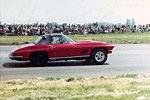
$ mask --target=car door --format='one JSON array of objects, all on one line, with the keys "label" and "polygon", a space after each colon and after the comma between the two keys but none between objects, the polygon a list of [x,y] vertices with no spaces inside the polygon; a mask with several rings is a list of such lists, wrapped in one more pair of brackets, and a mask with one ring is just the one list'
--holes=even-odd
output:
[{"label": "car door", "polygon": [[[51,40],[56,40],[53,42],[52,43],[51,49],[54,55],[53,58],[61,58],[59,57],[63,58],[64,57],[65,58],[66,57],[79,56],[79,52],[80,52],[79,48],[77,47],[78,46],[73,43],[68,43],[65,39],[62,38],[64,37],[59,36],[55,36],[51,38],[53,39]],[[62,39],[63,39],[63,42],[62,43],[57,41],[61,38]]]}]

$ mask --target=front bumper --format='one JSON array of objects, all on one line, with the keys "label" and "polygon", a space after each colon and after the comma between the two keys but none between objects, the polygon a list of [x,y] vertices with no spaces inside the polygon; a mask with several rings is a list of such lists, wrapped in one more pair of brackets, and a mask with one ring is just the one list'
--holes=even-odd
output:
[{"label": "front bumper", "polygon": [[112,51],[115,46],[113,45],[107,45],[108,47],[107,46],[108,52],[108,54],[112,53]]},{"label": "front bumper", "polygon": [[23,58],[23,56],[15,56],[12,54],[10,54],[8,55],[11,60],[20,60],[18,59]]}]

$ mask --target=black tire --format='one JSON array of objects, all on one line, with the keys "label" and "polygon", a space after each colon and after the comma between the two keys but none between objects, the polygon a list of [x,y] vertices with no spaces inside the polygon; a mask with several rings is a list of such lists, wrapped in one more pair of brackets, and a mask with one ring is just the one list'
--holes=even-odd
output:
[{"label": "black tire", "polygon": [[31,53],[30,60],[31,64],[35,66],[43,66],[47,65],[48,61],[48,55],[46,53],[42,52],[37,52],[32,54]]},{"label": "black tire", "polygon": [[[97,48],[99,49],[95,49],[92,53],[91,56],[91,60],[93,64],[95,64],[100,65],[105,63],[107,59],[107,51],[106,50],[102,48]],[[99,55],[101,56],[98,56]]]}]

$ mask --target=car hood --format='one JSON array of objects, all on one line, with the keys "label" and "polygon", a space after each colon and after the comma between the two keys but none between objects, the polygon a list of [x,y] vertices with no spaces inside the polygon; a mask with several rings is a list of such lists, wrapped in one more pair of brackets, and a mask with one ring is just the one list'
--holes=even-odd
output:
[{"label": "car hood", "polygon": [[28,44],[24,44],[19,46],[19,48],[23,48],[35,45],[34,43],[30,43]]},{"label": "car hood", "polygon": [[23,48],[35,45],[34,43],[28,43],[30,44],[25,44],[18,46],[14,48],[10,51],[11,53],[17,51],[15,50],[19,50]]},{"label": "car hood", "polygon": [[91,44],[92,46],[93,44],[98,45],[96,44],[101,45],[112,45],[112,44],[104,42],[100,42],[87,40],[85,41],[79,41],[75,42],[78,44],[89,45]]}]

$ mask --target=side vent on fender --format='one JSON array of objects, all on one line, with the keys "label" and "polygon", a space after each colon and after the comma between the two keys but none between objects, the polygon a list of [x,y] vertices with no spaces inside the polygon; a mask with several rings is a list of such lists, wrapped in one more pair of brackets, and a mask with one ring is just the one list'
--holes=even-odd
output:
[{"label": "side vent on fender", "polygon": [[85,55],[88,54],[88,49],[82,49],[81,52],[81,54]]}]

